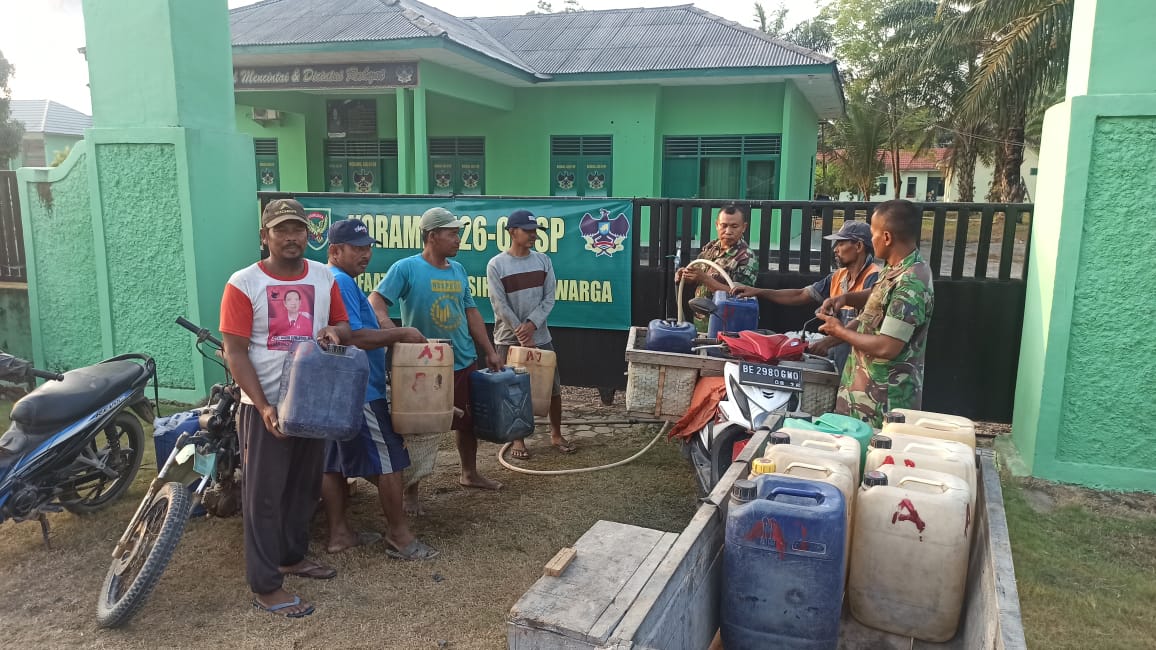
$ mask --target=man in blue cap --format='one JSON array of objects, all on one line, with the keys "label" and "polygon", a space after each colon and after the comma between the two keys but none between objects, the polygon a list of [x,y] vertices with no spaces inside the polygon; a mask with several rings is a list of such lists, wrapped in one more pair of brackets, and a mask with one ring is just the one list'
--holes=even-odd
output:
[{"label": "man in blue cap", "polygon": [[373,309],[354,279],[364,273],[371,258],[373,246],[381,244],[368,234],[367,226],[358,218],[336,221],[329,229],[328,261],[349,317],[351,333],[350,343],[366,352],[370,368],[364,411],[364,424],[358,436],[345,442],[327,441],[322,491],[329,528],[328,552],[335,553],[360,545],[375,543],[382,538],[377,533],[353,531],[346,514],[347,477],[361,477],[376,485],[381,505],[388,527],[385,537],[387,554],[396,558],[414,560],[433,559],[439,552],[419,540],[411,532],[403,505],[402,471],[410,465],[410,457],[402,437],[393,430],[385,389],[386,348],[398,342],[421,343],[427,340],[417,329],[406,327],[395,327],[391,321],[379,322]]},{"label": "man in blue cap", "polygon": [[[873,257],[870,225],[860,221],[845,221],[839,231],[823,238],[833,242],[833,255],[838,268],[820,281],[806,287],[790,289],[763,289],[742,285],[735,287],[731,294],[741,297],[756,297],[782,305],[799,306],[812,304],[819,305],[828,299],[852,292],[870,290],[876,283],[880,267]],[[826,355],[835,362],[837,369],[841,373],[850,352],[850,346],[834,337],[828,336],[810,346],[810,350],[821,355]]]},{"label": "man in blue cap", "polygon": [[[495,318],[493,337],[499,357],[505,360],[509,347],[516,346],[553,350],[551,336],[547,326],[547,319],[555,304],[556,279],[550,258],[544,254],[533,250],[538,230],[547,230],[546,226],[540,226],[530,210],[520,209],[512,212],[507,219],[506,227],[510,235],[509,249],[492,258],[487,265],[489,295]],[[561,435],[561,417],[562,409],[560,377],[556,365],[549,412],[552,446],[564,453],[572,453],[576,448]],[[530,456],[523,439],[512,442],[511,456],[527,460]]]}]

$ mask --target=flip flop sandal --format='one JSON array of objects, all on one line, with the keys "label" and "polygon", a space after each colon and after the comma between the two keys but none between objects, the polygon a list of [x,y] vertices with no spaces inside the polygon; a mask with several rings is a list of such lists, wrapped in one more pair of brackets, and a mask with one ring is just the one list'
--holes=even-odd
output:
[{"label": "flip flop sandal", "polygon": [[516,459],[527,460],[531,458],[530,452],[526,449],[519,449],[513,448],[510,452],[511,457]]},{"label": "flip flop sandal", "polygon": [[390,557],[395,559],[412,561],[431,560],[437,557],[441,552],[416,539],[415,539],[404,549],[399,549],[391,542],[387,540],[385,553]]},{"label": "flip flop sandal", "polygon": [[266,612],[283,616],[287,618],[302,618],[312,614],[315,610],[314,606],[310,605],[304,611],[293,613],[282,613],[284,609],[300,605],[302,601],[299,596],[294,596],[293,600],[273,605],[266,606],[254,598],[252,602],[253,606],[257,609]]},{"label": "flip flop sandal", "polygon": [[306,568],[296,571],[283,571],[284,574],[297,577],[310,579],[323,580],[329,580],[335,578],[338,573],[336,569],[314,563]]},{"label": "flip flop sandal", "polygon": [[574,444],[569,442],[559,444],[555,443],[551,445],[562,453],[567,454],[573,453],[578,449]]}]

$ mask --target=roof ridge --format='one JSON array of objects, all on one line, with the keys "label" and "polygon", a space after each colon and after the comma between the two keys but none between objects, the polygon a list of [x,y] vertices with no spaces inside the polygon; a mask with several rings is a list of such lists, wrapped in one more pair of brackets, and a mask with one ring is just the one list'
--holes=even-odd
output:
[{"label": "roof ridge", "polygon": [[256,2],[242,6],[229,9],[229,14],[240,13],[252,9],[279,3],[284,0],[259,0]]},{"label": "roof ridge", "polygon": [[495,16],[473,16],[461,18],[468,21],[510,18],[543,17],[561,15],[565,15],[569,13],[581,13],[585,14],[598,13],[626,12],[644,10],[656,10],[685,9],[695,6],[692,4],[679,4],[675,5],[652,7],[646,7],[642,6],[630,7],[620,7],[604,9],[584,9],[580,12],[573,12],[559,11],[547,13],[534,12],[523,14],[515,14]]},{"label": "roof ridge", "polygon": [[[419,7],[425,7],[449,17],[458,22],[474,36],[481,39],[516,67],[520,67],[536,77],[548,78],[515,53],[507,46],[470,20],[456,16],[436,7],[417,0],[378,0],[386,6],[397,6],[402,8],[402,15],[416,27],[433,36],[449,38],[470,49],[478,49],[466,43],[462,43],[444,26],[428,17]],[[496,58],[492,55],[483,51],[478,53]]]},{"label": "roof ridge", "polygon": [[692,4],[676,7],[685,9],[705,16],[728,26],[758,37],[766,41],[799,54],[816,59],[817,63],[825,64],[836,63],[834,58],[774,36],[755,28],[746,26],[722,17],[700,8]]}]

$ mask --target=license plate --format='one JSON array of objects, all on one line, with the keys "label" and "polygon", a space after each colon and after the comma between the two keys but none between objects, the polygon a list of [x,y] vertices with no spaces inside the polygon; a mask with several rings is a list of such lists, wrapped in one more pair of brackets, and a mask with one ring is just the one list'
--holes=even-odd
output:
[{"label": "license plate", "polygon": [[802,372],[797,369],[742,361],[739,368],[739,380],[741,384],[751,385],[795,391],[803,391],[803,385]]}]

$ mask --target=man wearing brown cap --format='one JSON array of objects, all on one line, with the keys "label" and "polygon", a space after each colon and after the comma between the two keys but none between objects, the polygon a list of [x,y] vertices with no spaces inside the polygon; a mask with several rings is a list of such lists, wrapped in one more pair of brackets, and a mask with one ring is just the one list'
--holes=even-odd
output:
[{"label": "man wearing brown cap", "polygon": [[[732,294],[741,297],[756,297],[782,305],[798,306],[812,304],[819,305],[828,299],[852,292],[870,290],[877,281],[880,266],[873,257],[870,225],[860,221],[845,221],[839,231],[823,238],[833,242],[832,252],[838,268],[818,282],[802,288],[782,289],[762,289],[744,285],[739,285],[732,289]],[[810,350],[816,354],[827,355],[834,361],[837,370],[841,373],[850,352],[850,346],[835,337],[828,336],[810,346]]]},{"label": "man wearing brown cap", "polygon": [[[491,369],[500,370],[502,362],[490,341],[481,315],[476,306],[468,284],[468,277],[461,264],[451,259],[457,255],[460,245],[460,230],[465,223],[443,207],[426,210],[419,223],[423,245],[422,253],[401,260],[392,265],[369,299],[381,320],[387,318],[390,306],[399,305],[403,326],[417,328],[426,338],[450,340],[454,355],[454,405],[464,413],[452,419],[461,466],[459,482],[461,486],[497,490],[502,484],[479,474],[476,463],[477,439],[474,434],[468,375],[477,368],[477,349],[484,351],[484,363]],[[418,486],[416,482],[406,486],[407,507],[413,512],[421,512],[417,502]]]},{"label": "man wearing brown cap", "polygon": [[[286,574],[307,578],[331,579],[337,572],[308,559],[309,524],[320,495],[325,440],[287,437],[279,428],[276,406],[283,362],[295,342],[314,339],[341,345],[350,338],[348,319],[337,284],[327,266],[304,258],[309,229],[302,205],[293,199],[277,199],[264,206],[259,239],[269,252],[268,257],[231,275],[222,296],[220,330],[223,335],[225,361],[243,395],[236,416],[243,462],[242,500],[246,574],[257,609],[296,619],[313,613],[313,605],[283,590],[283,579]],[[285,315],[296,311],[312,314],[312,331],[305,335]]]}]

